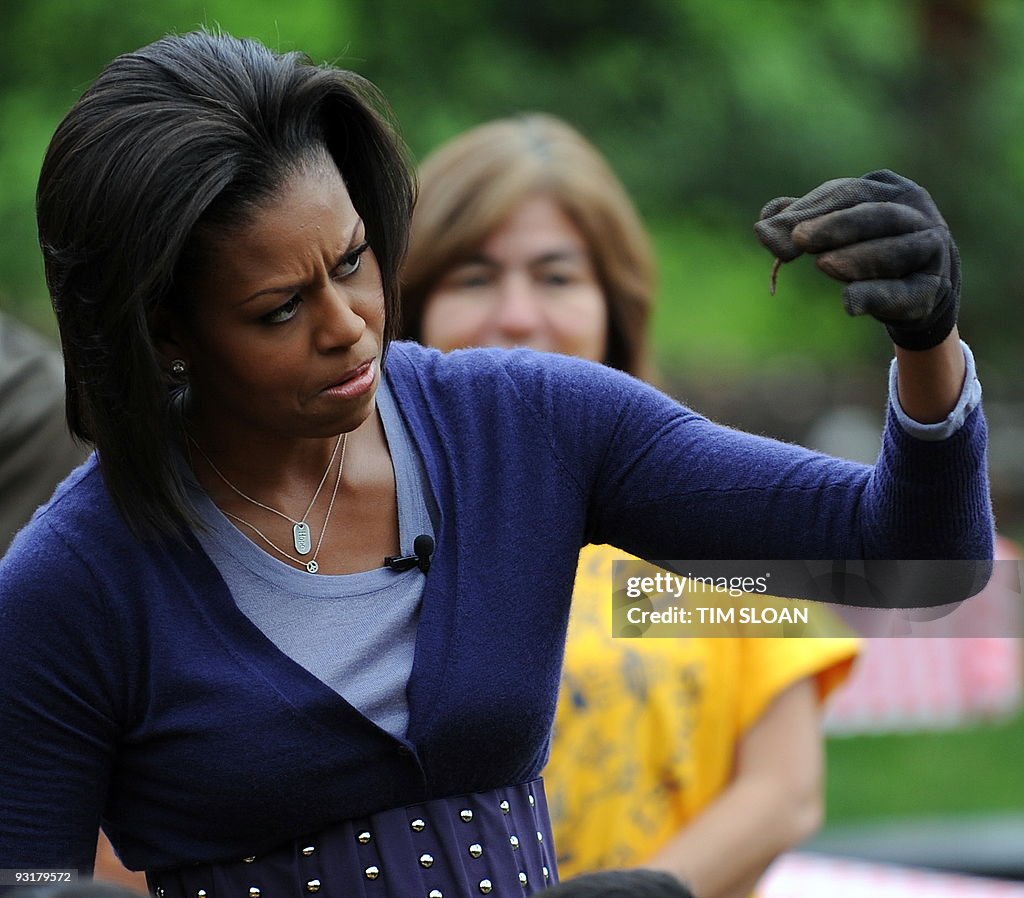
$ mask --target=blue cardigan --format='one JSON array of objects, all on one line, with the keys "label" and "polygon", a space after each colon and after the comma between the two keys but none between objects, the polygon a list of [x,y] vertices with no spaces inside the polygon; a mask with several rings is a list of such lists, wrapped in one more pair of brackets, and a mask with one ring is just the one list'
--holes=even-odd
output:
[{"label": "blue cardigan", "polygon": [[148,869],[254,854],[337,821],[429,798],[523,782],[537,775],[544,761],[557,692],[568,608],[580,546],[608,542],[636,555],[665,558],[991,558],[992,526],[985,466],[985,426],[980,408],[945,442],[921,442],[905,434],[890,414],[879,459],[873,469],[717,426],[632,378],[579,360],[520,351],[472,350],[444,356],[411,344],[393,344],[385,370],[424,464],[441,515],[436,551],[424,591],[409,693],[408,739],[388,735],[272,644],[238,609],[212,563],[198,547],[136,541],[111,503],[94,458],[77,470],[19,536],[0,568],[0,866],[91,867],[97,828],[102,823],[127,866]]}]

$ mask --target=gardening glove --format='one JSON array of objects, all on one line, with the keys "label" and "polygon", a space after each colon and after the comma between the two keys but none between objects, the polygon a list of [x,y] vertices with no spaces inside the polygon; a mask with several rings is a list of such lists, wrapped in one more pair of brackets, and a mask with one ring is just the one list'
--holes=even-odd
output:
[{"label": "gardening glove", "polygon": [[910,350],[926,350],[942,342],[956,324],[960,293],[960,257],[948,227],[928,193],[916,183],[889,170],[879,170],[861,177],[829,180],[801,198],[781,197],[770,201],[762,210],[754,229],[758,238],[781,262],[788,262],[806,252],[817,255],[816,266],[831,277],[847,283],[842,292],[844,305],[849,315],[869,314],[885,324],[894,344]]}]

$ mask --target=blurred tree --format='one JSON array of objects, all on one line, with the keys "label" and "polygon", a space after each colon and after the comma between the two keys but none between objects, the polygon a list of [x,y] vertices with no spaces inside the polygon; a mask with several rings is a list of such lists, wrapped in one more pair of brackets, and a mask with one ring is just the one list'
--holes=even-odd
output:
[{"label": "blurred tree", "polygon": [[[1014,202],[1022,189],[1020,95],[1024,85],[1024,58],[1012,50],[1024,39],[1024,8],[1012,0],[923,0],[899,4],[884,0],[824,0],[811,8],[799,0],[711,4],[698,0],[570,0],[554,5],[539,0],[455,2],[441,8],[411,7],[403,0],[362,0],[358,6],[366,40],[364,71],[380,83],[393,103],[415,153],[421,155],[459,130],[498,115],[537,107],[566,117],[600,145],[651,220],[690,221],[714,234],[745,234],[761,203],[775,194],[804,192],[825,178],[892,166],[929,186],[956,232],[967,262],[966,331],[986,347],[986,361],[1012,365],[1021,322]],[[816,296],[829,289],[787,273],[786,284]],[[768,348],[751,329],[751,348]],[[678,294],[679,283],[666,285],[669,302]]]},{"label": "blurred tree", "polygon": [[[817,347],[822,360],[847,359],[850,352],[885,355],[885,344],[861,330],[829,324],[837,311],[832,287],[806,274],[806,261],[785,269],[779,300],[789,317],[773,325],[761,312],[768,257],[750,246],[749,226],[763,202],[776,194],[800,194],[826,178],[890,166],[920,180],[933,192],[956,233],[966,260],[965,331],[985,349],[986,364],[1012,369],[1022,320],[1016,201],[1024,192],[1024,123],[1016,111],[1024,106],[1024,8],[1015,0],[822,0],[810,7],[802,0],[743,0],[714,4],[699,0],[565,0],[557,5],[537,0],[449,0],[441,5],[393,0],[317,0],[285,6],[280,0],[163,0],[126,7],[111,0],[38,0],[10,6],[5,23],[5,52],[0,55],[0,225],[0,304],[31,313],[45,306],[32,211],[33,184],[49,133],[77,94],[110,58],[169,31],[207,23],[354,68],[375,80],[390,98],[416,157],[481,120],[526,109],[544,109],[567,118],[602,148],[658,231],[665,273],[663,326],[681,327],[694,302],[730,308],[706,319],[729,333],[707,332],[706,356],[748,360],[784,350],[782,329],[794,329],[791,345]],[[685,233],[702,252],[672,242]],[[720,269],[693,275],[712,258]]]},{"label": "blurred tree", "polygon": [[56,125],[80,93],[112,58],[155,40],[169,31],[185,31],[201,26],[220,27],[239,36],[254,36],[280,50],[302,49],[318,60],[333,59],[343,53],[352,25],[344,7],[333,0],[308,0],[289,9],[278,0],[167,0],[144,4],[125,4],[107,0],[35,0],[31,3],[5,4],[3,46],[0,55],[0,224],[0,308],[12,309],[41,328],[52,328],[36,240],[34,212],[34,190],[43,153]]}]

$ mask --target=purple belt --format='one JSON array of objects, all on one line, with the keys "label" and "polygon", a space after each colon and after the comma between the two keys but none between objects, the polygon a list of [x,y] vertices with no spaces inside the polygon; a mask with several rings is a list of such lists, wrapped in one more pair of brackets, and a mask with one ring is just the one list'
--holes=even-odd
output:
[{"label": "purple belt", "polygon": [[455,898],[527,896],[557,882],[552,836],[541,778],[524,784],[423,802],[336,824],[310,837],[299,839],[257,857],[157,871],[147,875],[150,888],[158,898]]}]

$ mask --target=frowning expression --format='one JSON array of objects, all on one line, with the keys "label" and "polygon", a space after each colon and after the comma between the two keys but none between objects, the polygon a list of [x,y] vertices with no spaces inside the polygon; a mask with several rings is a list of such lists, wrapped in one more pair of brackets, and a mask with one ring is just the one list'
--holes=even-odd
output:
[{"label": "frowning expression", "polygon": [[286,179],[279,191],[238,228],[216,236],[206,252],[211,261],[190,286],[191,315],[177,330],[177,341],[190,369],[191,417],[201,430],[262,438],[321,437],[355,429],[374,408],[384,327],[384,302],[380,272],[372,250],[367,246],[365,226],[353,205],[342,178],[332,164],[311,165]]}]

